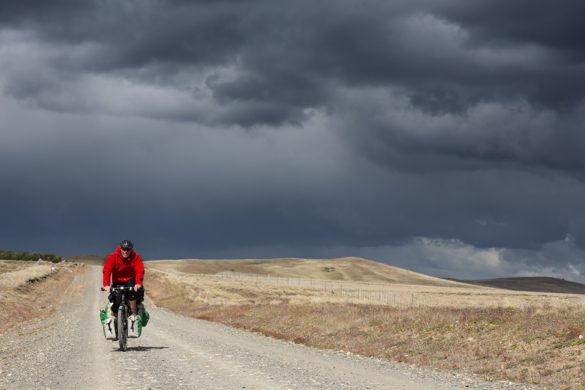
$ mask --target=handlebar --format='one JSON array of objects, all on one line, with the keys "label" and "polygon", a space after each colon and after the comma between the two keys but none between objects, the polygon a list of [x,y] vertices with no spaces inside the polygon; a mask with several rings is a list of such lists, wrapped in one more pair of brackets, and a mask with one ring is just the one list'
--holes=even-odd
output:
[{"label": "handlebar", "polygon": [[[134,287],[128,286],[114,286],[110,288],[110,291],[130,291],[134,290]],[[101,287],[100,289],[101,291],[105,291],[104,287]]]},{"label": "handlebar", "polygon": [[113,286],[115,287],[111,287],[111,291],[119,290],[120,291],[130,291],[134,290],[134,287],[128,286]]}]

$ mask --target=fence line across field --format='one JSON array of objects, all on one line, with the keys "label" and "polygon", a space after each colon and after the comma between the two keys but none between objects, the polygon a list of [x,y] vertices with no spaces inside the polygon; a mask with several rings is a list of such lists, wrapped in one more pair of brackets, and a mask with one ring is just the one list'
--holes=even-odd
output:
[{"label": "fence line across field", "polygon": [[299,278],[277,277],[269,275],[232,272],[227,271],[216,274],[218,276],[269,284],[280,286],[295,287],[326,292],[332,296],[342,297],[355,299],[360,301],[380,303],[393,306],[414,306],[418,303],[414,292],[388,292],[383,290],[388,285],[374,285],[370,284],[358,287],[349,285],[347,281],[338,281],[303,278]]},{"label": "fence line across field", "polygon": [[[357,303],[363,303],[380,304],[395,307],[434,307],[438,306],[471,307],[514,307],[523,309],[537,306],[585,306],[585,296],[576,294],[546,294],[534,292],[518,292],[494,289],[479,289],[472,292],[466,288],[456,288],[441,292],[427,290],[415,291],[410,290],[396,291],[396,284],[379,284],[355,281],[350,282],[346,281],[300,278],[278,277],[269,275],[244,273],[227,271],[213,275],[222,278],[229,278],[279,286],[296,287],[308,290],[323,291],[324,295],[333,298],[347,298]],[[400,285],[403,289],[407,285]]]}]

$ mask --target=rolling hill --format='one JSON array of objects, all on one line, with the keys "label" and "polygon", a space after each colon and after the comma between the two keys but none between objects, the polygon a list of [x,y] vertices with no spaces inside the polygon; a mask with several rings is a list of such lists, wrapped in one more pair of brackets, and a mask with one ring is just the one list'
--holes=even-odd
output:
[{"label": "rolling hill", "polygon": [[310,259],[286,258],[259,260],[248,259],[238,260],[202,260],[198,259],[186,260],[156,260],[147,262],[147,266],[162,270],[182,273],[203,274],[218,274],[226,272],[248,273],[253,274],[268,275],[276,277],[304,278],[345,281],[422,285],[454,287],[470,287],[460,282],[446,280],[418,273],[390,265],[355,257],[347,257],[334,259]]},{"label": "rolling hill", "polygon": [[515,291],[545,292],[554,293],[585,294],[585,285],[580,283],[549,277],[512,277],[508,278],[500,278],[484,280],[456,280],[463,283],[473,284],[480,286],[504,289]]}]

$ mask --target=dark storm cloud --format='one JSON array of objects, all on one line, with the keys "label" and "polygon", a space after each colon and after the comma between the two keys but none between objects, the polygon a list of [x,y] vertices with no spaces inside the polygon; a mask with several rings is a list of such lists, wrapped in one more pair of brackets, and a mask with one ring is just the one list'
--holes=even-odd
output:
[{"label": "dark storm cloud", "polygon": [[9,0],[2,2],[0,9],[0,22],[8,24],[18,24],[33,20],[48,21],[57,21],[66,19],[65,17],[77,14],[82,10],[92,6],[92,2],[87,2],[71,0],[57,0],[49,2],[37,2],[33,0],[13,1]]},{"label": "dark storm cloud", "polygon": [[[585,33],[585,28],[580,17],[585,11],[585,5],[578,1],[567,1],[560,7],[553,2],[545,0],[539,1],[523,0],[512,2],[482,0],[472,2],[452,2],[446,6],[439,6],[439,10],[446,16],[466,27],[476,32],[475,39],[491,42],[519,42],[543,45],[560,50],[565,50],[569,53],[582,55],[585,47],[582,37]],[[571,54],[570,58],[579,58]]]},{"label": "dark storm cloud", "polygon": [[[333,145],[328,156],[318,156],[315,136],[307,140],[296,132],[269,132],[252,137],[246,132],[218,132],[177,123],[160,128],[161,123],[133,118],[103,118],[91,116],[67,116],[58,113],[28,110],[4,98],[0,115],[0,181],[3,186],[0,203],[9,206],[0,208],[0,220],[11,221],[10,228],[2,229],[0,247],[17,249],[36,248],[67,253],[103,251],[122,237],[132,236],[147,256],[193,255],[235,248],[295,242],[313,245],[334,240],[337,229],[326,222],[316,222],[320,217],[318,211],[323,195],[311,191],[329,186],[328,172],[338,170],[330,161]],[[311,172],[304,172],[303,165],[311,166]]]},{"label": "dark storm cloud", "polygon": [[[40,7],[28,7],[19,3],[8,3],[3,6],[4,24],[16,28],[34,28],[41,39],[55,43],[96,44],[95,51],[79,64],[74,60],[59,64],[102,72],[142,68],[159,64],[166,65],[165,71],[178,71],[185,66],[214,67],[232,67],[237,73],[227,79],[211,74],[206,85],[220,104],[229,101],[248,102],[249,115],[233,115],[225,120],[247,126],[256,123],[299,122],[302,109],[330,107],[331,103],[331,88],[358,86],[401,86],[415,107],[432,114],[446,112],[460,113],[480,101],[499,101],[521,99],[555,109],[570,108],[582,99],[585,88],[584,70],[578,64],[583,52],[583,45],[578,38],[582,29],[577,16],[582,5],[569,1],[551,8],[550,2],[481,2],[465,3],[453,1],[433,2],[366,2],[328,1],[317,4],[303,1],[278,5],[268,1],[222,2],[71,2],[64,1]],[[260,102],[270,102],[274,109],[258,108]],[[514,51],[527,50],[524,56]]]},{"label": "dark storm cloud", "polygon": [[[576,254],[585,246],[585,213],[582,208],[584,170],[585,68],[581,2],[514,1],[320,1],[118,1],[1,2],[0,8],[0,85],[11,110],[2,119],[0,177],[10,190],[0,193],[0,202],[16,206],[0,211],[2,218],[17,221],[4,242],[30,242],[25,231],[50,244],[53,229],[76,238],[58,247],[71,251],[91,236],[96,247],[133,231],[151,253],[165,254],[162,248],[173,247],[176,253],[235,253],[243,248],[267,254],[293,247],[317,254],[340,248],[371,248],[393,246],[407,248],[394,253],[422,255],[433,249],[444,262],[453,253],[505,267],[504,254],[511,263],[522,264],[524,254],[554,242]],[[537,259],[543,269],[554,263],[556,256],[575,259],[555,249]],[[121,181],[140,192],[139,200],[120,191]],[[133,220],[116,220],[118,210],[127,210]],[[36,107],[46,110],[40,117],[30,116]],[[48,189],[41,198],[33,193],[38,187]],[[87,169],[79,169],[78,160],[87,161]],[[508,248],[511,252],[491,251],[492,247]]]},{"label": "dark storm cloud", "polygon": [[[516,2],[490,1],[481,1],[470,3],[455,3],[438,11],[445,17],[461,26],[470,32],[470,44],[491,47],[514,47],[531,45],[549,50],[551,57],[556,60],[554,65],[534,63],[539,72],[523,74],[519,71],[514,72],[513,76],[522,81],[531,97],[549,106],[564,108],[582,100],[584,90],[582,81],[583,69],[581,65],[585,56],[585,42],[582,38],[585,34],[585,28],[580,17],[585,11],[585,6],[582,2],[570,1],[559,7],[549,1],[521,1]],[[528,87],[532,79],[533,88]]]}]

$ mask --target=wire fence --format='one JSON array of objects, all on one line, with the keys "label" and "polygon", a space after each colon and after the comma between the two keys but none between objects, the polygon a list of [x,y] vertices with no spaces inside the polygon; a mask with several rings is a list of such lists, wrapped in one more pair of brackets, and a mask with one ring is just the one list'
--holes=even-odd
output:
[{"label": "wire fence", "polygon": [[373,304],[397,307],[502,307],[528,308],[539,307],[585,307],[585,296],[578,294],[560,294],[536,292],[514,291],[476,287],[472,286],[464,288],[456,287],[419,286],[400,284],[379,284],[367,282],[351,281],[342,281],[304,278],[278,277],[267,275],[232,272],[224,272],[214,275],[218,277],[237,279],[268,285],[300,288],[300,289],[317,291],[317,295],[331,301],[338,301]]},{"label": "wire fence", "polygon": [[353,282],[329,280],[302,278],[276,277],[269,275],[255,274],[232,272],[223,272],[215,275],[217,276],[250,281],[254,283],[260,283],[278,286],[293,287],[310,290],[319,291],[330,297],[349,299],[353,301],[382,304],[391,306],[410,307],[417,306],[422,303],[417,297],[415,293],[406,291],[402,292],[388,291],[388,285],[365,284],[361,285],[357,282]]}]

